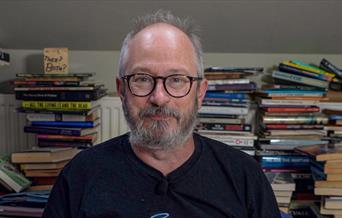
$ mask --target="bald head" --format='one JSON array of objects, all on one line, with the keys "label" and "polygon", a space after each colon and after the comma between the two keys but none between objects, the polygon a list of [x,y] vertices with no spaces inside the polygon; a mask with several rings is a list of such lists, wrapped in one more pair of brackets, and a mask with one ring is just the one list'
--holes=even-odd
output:
[{"label": "bald head", "polygon": [[[137,51],[135,45],[146,43],[146,51],[148,51],[147,46],[150,46],[149,49],[153,49],[152,44],[154,49],[161,48],[157,50],[164,51],[165,56],[173,50],[170,48],[174,48],[175,44],[181,43],[185,49],[190,49],[193,54],[193,59],[192,63],[196,63],[196,71],[199,77],[203,77],[203,68],[202,47],[197,33],[197,29],[191,21],[187,20],[183,20],[166,11],[159,10],[155,13],[136,18],[135,28],[126,36],[120,53],[119,70],[119,77],[123,77],[127,72],[126,66],[129,60],[127,59],[133,56],[129,53]],[[132,46],[132,41],[138,42],[140,42]],[[183,55],[181,52],[176,55]],[[160,43],[162,39],[165,42]],[[190,42],[191,46],[186,43]],[[177,33],[179,37],[176,37]]]}]

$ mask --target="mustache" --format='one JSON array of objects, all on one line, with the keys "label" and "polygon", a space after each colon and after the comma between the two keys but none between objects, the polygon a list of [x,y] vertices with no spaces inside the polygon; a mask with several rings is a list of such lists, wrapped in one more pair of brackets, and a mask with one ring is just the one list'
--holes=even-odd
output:
[{"label": "mustache", "polygon": [[151,106],[153,107],[149,107],[142,109],[139,113],[139,117],[142,118],[156,115],[167,116],[175,117],[178,121],[181,117],[181,113],[176,110],[168,107],[159,107]]}]

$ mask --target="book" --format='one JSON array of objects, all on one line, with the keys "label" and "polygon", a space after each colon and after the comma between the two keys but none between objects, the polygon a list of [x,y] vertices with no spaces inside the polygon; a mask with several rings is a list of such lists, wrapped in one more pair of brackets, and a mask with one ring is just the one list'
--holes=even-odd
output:
[{"label": "book", "polygon": [[290,62],[281,62],[278,67],[279,71],[293,73],[299,75],[305,76],[318,79],[323,80],[331,81],[333,77],[333,76],[326,75],[324,74],[320,74],[297,68],[297,65],[294,64]]},{"label": "book", "polygon": [[263,72],[264,69],[261,67],[225,67],[211,66],[213,67],[209,67],[205,68],[204,72],[228,72],[226,73],[233,72],[252,72],[254,73],[259,72]]},{"label": "book", "polygon": [[198,121],[201,123],[215,123],[232,124],[244,124],[245,120],[244,118],[217,118],[211,117],[198,117]]},{"label": "book", "polygon": [[2,216],[6,216],[25,217],[42,217],[42,216],[44,209],[44,208],[23,207],[16,206],[12,206],[0,205],[0,215]]},{"label": "book", "polygon": [[205,99],[211,98],[226,99],[248,99],[248,95],[244,93],[231,93],[215,92],[207,91],[205,95]]},{"label": "book", "polygon": [[29,170],[24,170],[25,176],[30,177],[57,177],[61,170],[62,169],[27,169]]},{"label": "book", "polygon": [[324,208],[329,209],[342,209],[342,197],[325,197],[324,200]]},{"label": "book", "polygon": [[329,120],[328,117],[324,116],[298,116],[294,117],[288,116],[288,117],[268,116],[263,116],[261,119],[264,124],[327,124]]},{"label": "book", "polygon": [[64,160],[64,161],[52,163],[21,163],[20,165],[20,169],[23,170],[29,170],[46,169],[60,169],[64,167],[69,161],[70,160]]},{"label": "book", "polygon": [[329,82],[327,81],[320,80],[307,77],[284,72],[278,71],[273,71],[272,76],[272,77],[288,81],[301,84],[304,84],[316,87],[323,88],[327,88],[329,84]]},{"label": "book", "polygon": [[256,85],[254,82],[249,82],[251,83],[243,84],[222,84],[212,85],[208,85],[207,90],[210,91],[217,91],[234,90],[255,90],[257,86]]},{"label": "book", "polygon": [[296,66],[297,68],[305,70],[316,73],[321,74],[322,74],[334,77],[335,76],[334,74],[321,69],[315,66],[308,64],[305,63],[298,60],[291,60],[290,62]]},{"label": "book", "polygon": [[316,106],[302,107],[293,107],[287,106],[289,107],[270,107],[264,108],[261,110],[266,111],[272,113],[285,112],[290,113],[294,112],[298,113],[315,112],[319,112],[320,110],[320,108]]},{"label": "book", "polygon": [[243,78],[241,79],[230,79],[214,80],[208,80],[208,85],[214,85],[231,84],[246,84],[250,83],[250,79]]},{"label": "book", "polygon": [[44,87],[40,86],[34,87],[16,87],[15,86],[14,91],[19,91],[21,92],[25,91],[25,92],[29,91],[33,93],[37,91],[51,92],[52,91],[67,91],[71,92],[76,91],[93,91],[101,88],[104,85],[100,84],[102,85],[92,86],[65,86],[67,87],[59,86],[48,86]]},{"label": "book", "polygon": [[252,126],[248,124],[234,124],[216,123],[202,123],[200,124],[196,127],[200,129],[213,130],[224,130],[241,131],[250,131],[252,130]]},{"label": "book", "polygon": [[337,67],[331,63],[331,62],[324,58],[323,58],[320,63],[320,67],[331,73],[335,74],[338,77],[342,79],[342,70]]},{"label": "book", "polygon": [[25,126],[24,128],[24,132],[30,133],[45,134],[63,135],[72,136],[83,136],[92,134],[97,133],[97,127],[89,128],[76,128],[56,127],[51,127],[31,126]]},{"label": "book", "polygon": [[31,182],[30,180],[29,180],[24,176],[11,164],[3,159],[0,159],[0,180],[4,183],[6,184],[5,187],[15,191],[15,192],[19,192],[25,189],[30,186]]},{"label": "book", "polygon": [[36,137],[38,140],[53,141],[67,141],[74,142],[72,141],[83,142],[95,142],[97,139],[97,133],[92,133],[94,134],[91,134],[83,136],[75,136],[57,135],[39,134],[36,135]]},{"label": "book", "polygon": [[96,119],[98,120],[90,121],[33,121],[31,122],[31,126],[39,126],[56,127],[61,127],[80,128],[90,128],[98,126],[100,122],[100,119]]},{"label": "book", "polygon": [[199,114],[225,114],[242,115],[247,115],[249,111],[249,109],[248,108],[236,107],[217,106],[216,106],[202,106],[199,111]]},{"label": "book", "polygon": [[26,113],[26,119],[29,121],[65,121],[63,122],[69,121],[78,122],[93,121],[99,118],[100,116],[100,110],[95,110],[90,113],[90,114],[86,115],[88,114],[81,115],[83,114],[75,114],[55,113]]},{"label": "book", "polygon": [[61,141],[43,140],[38,140],[38,143],[37,143],[39,147],[68,147],[85,148],[90,147],[94,144],[92,142],[88,142],[80,141],[81,142],[75,141]]},{"label": "book", "polygon": [[22,100],[21,105],[24,109],[42,109],[49,110],[70,111],[85,110],[89,110],[99,105],[99,101],[87,101],[83,102],[69,101],[23,101]]},{"label": "book", "polygon": [[11,154],[11,159],[12,163],[54,163],[69,160],[75,156],[78,152],[78,149],[72,148],[45,148],[33,147],[32,149],[19,152],[15,152]]},{"label": "book", "polygon": [[274,99],[262,99],[258,98],[256,99],[259,104],[259,105],[264,106],[274,105],[278,106],[283,105],[290,106],[288,105],[295,106],[308,106],[317,105],[321,104],[319,100],[288,100],[284,99],[280,100]]},{"label": "book", "polygon": [[21,78],[40,78],[38,77],[47,78],[62,78],[73,77],[84,78],[91,77],[95,75],[95,73],[91,72],[89,73],[77,73],[59,74],[54,74],[36,73],[32,73],[34,74],[28,73],[18,73],[17,72],[16,77]]},{"label": "book", "polygon": [[342,189],[340,188],[331,188],[319,187],[315,187],[314,190],[315,195],[329,195],[338,196],[342,196]]},{"label": "book", "polygon": [[318,161],[325,161],[334,160],[338,160],[342,159],[342,146],[335,146],[330,144],[328,145],[321,145],[303,146],[297,147],[296,150],[300,152],[308,155],[314,158]]},{"label": "book", "polygon": [[87,116],[91,114],[100,109],[100,105],[99,105],[89,109],[83,110],[63,110],[45,109],[41,109],[23,108],[21,107],[17,108],[17,112],[21,113],[25,113],[27,114],[31,113],[42,114],[57,114],[56,116],[68,115],[72,116],[73,115],[78,115]]},{"label": "book", "polygon": [[265,174],[267,178],[270,183],[273,190],[292,191],[296,190],[295,189],[295,183],[290,173],[275,173],[265,172]]},{"label": "book", "polygon": [[15,92],[15,96],[17,100],[38,101],[94,101],[106,95],[106,89],[94,89],[96,90],[86,91],[17,91]]},{"label": "book", "polygon": [[252,72],[228,72],[230,73],[222,72],[204,72],[204,77],[209,80],[213,80],[228,79],[240,79],[245,77],[247,76],[251,76],[255,74]]}]

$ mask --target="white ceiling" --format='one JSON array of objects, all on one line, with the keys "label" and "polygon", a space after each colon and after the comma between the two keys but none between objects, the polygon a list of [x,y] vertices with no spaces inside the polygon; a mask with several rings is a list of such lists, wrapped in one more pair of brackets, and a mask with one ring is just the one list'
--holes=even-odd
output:
[{"label": "white ceiling", "polygon": [[181,17],[191,17],[201,26],[203,43],[205,52],[248,53],[309,53],[342,54],[342,0],[236,0],[216,1],[190,0],[184,1],[178,0],[170,1],[166,0],[134,1],[99,0],[15,0],[0,0],[0,47],[11,49],[41,49],[45,47],[68,47],[73,50],[119,50],[125,34],[130,30],[132,18],[161,8],[170,10]]}]

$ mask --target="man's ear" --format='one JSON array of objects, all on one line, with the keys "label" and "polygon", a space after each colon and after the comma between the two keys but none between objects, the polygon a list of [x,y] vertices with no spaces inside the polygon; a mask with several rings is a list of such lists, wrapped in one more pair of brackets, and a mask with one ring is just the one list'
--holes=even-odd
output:
[{"label": "man's ear", "polygon": [[124,97],[123,93],[124,95],[124,84],[123,80],[117,77],[116,78],[116,83],[117,93],[122,101]]},{"label": "man's ear", "polygon": [[198,107],[200,108],[202,104],[202,102],[205,96],[206,90],[207,92],[208,83],[207,79],[204,78],[200,83],[200,86],[198,92]]}]

